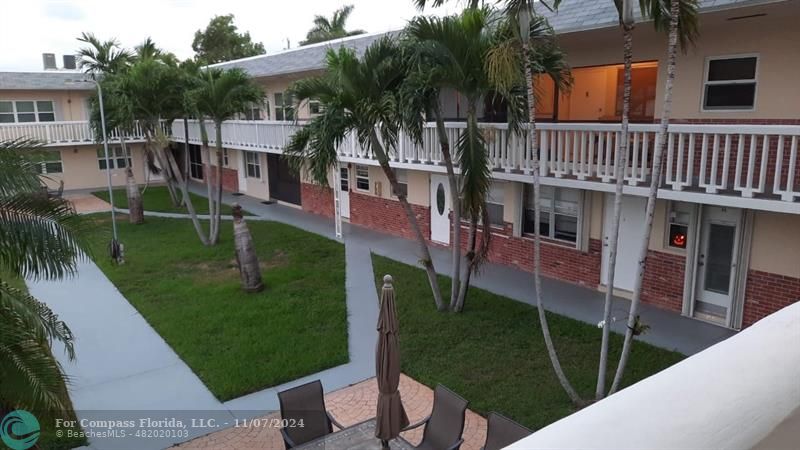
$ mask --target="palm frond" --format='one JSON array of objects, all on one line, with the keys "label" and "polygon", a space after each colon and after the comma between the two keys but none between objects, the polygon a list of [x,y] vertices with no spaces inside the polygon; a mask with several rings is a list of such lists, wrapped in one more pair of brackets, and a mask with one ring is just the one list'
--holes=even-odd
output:
[{"label": "palm frond", "polygon": [[66,324],[46,305],[25,292],[14,287],[0,279],[0,310],[5,319],[3,323],[18,323],[38,339],[45,339],[62,343],[70,360],[75,358],[72,333]]},{"label": "palm frond", "polygon": [[34,164],[26,156],[33,152],[42,148],[40,142],[27,139],[16,139],[8,141],[0,141],[0,198],[6,198],[22,192],[33,192],[38,190],[41,184],[38,177]]},{"label": "palm frond", "polygon": [[0,268],[21,276],[37,279],[57,279],[74,273],[77,261],[85,257],[82,249],[89,248],[84,237],[91,224],[82,217],[76,214],[71,204],[65,200],[50,198],[38,193],[21,193],[8,197],[0,198]]}]

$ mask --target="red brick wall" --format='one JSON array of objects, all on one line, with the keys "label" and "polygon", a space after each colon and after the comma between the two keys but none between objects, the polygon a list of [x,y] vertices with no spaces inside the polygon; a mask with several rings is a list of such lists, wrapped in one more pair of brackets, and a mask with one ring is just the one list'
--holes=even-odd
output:
[{"label": "red brick wall", "polygon": [[[238,171],[235,169],[227,168],[223,167],[221,171],[222,177],[222,184],[223,190],[233,192],[238,192],[239,188],[238,183]],[[216,180],[216,166],[212,166],[204,165],[204,174],[208,174],[213,184]]]},{"label": "red brick wall", "polygon": [[747,327],[762,318],[793,303],[800,301],[800,279],[751,269],[748,274],[743,315],[743,327]]},{"label": "red brick wall", "polygon": [[[593,288],[597,286],[600,281],[601,245],[599,240],[591,239],[588,252],[583,252],[573,247],[559,243],[543,240],[541,248],[542,274],[548,277],[554,278]],[[533,272],[533,239],[512,236],[512,224],[506,223],[502,229],[498,228],[493,228],[488,258],[491,262],[515,267],[528,272]],[[468,231],[467,227],[462,226],[462,248],[466,249],[467,245]]]},{"label": "red brick wall", "polygon": [[648,255],[642,292],[642,302],[678,312],[682,312],[685,270],[685,256],[649,250]]},{"label": "red brick wall", "polygon": [[332,188],[306,183],[301,183],[301,202],[303,210],[328,217],[334,217],[334,196]]},{"label": "red brick wall", "polygon": [[[412,232],[406,216],[398,201],[390,200],[350,191],[350,222],[359,225],[372,229],[411,239],[415,238]],[[430,208],[411,204],[424,237],[430,239]]]}]

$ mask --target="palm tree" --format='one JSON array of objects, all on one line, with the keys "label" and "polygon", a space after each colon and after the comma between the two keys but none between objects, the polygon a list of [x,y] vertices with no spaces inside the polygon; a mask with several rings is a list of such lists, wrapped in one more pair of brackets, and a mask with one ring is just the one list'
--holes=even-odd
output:
[{"label": "palm tree", "polygon": [[114,39],[102,41],[92,33],[83,32],[77,40],[88,45],[79,49],[77,53],[80,58],[79,67],[86,73],[95,78],[98,74],[119,72],[123,68],[130,63],[133,56],[128,50],[121,48],[118,42]]},{"label": "palm tree", "polygon": [[[528,132],[531,136],[533,188],[533,204],[539,206],[541,192],[538,135],[536,129],[536,75],[546,74],[563,87],[569,87],[572,78],[565,74],[568,70],[563,53],[559,50],[554,41],[554,32],[545,19],[537,15],[532,0],[506,0],[505,14],[508,25],[509,38],[494,49],[489,59],[488,69],[491,77],[506,83],[522,74],[525,85],[528,111]],[[558,380],[567,394],[575,405],[582,405],[583,401],[568,379],[562,367],[552,339],[542,298],[541,265],[540,207],[534,208],[534,292],[540,324],[548,355]],[[558,7],[558,1],[553,1],[553,6]]]},{"label": "palm tree", "polygon": [[698,30],[697,0],[645,0],[644,10],[649,11],[657,29],[667,29],[669,38],[667,57],[667,78],[665,82],[665,91],[656,146],[652,160],[653,164],[647,204],[645,214],[645,232],[639,248],[637,272],[635,279],[633,293],[621,355],[609,394],[615,393],[620,385],[630,353],[634,335],[638,333],[638,310],[641,299],[641,294],[650,237],[652,230],[657,193],[662,181],[662,169],[666,155],[667,131],[671,114],[672,92],[675,76],[676,59],[679,42],[684,49],[696,38]]},{"label": "palm tree", "polygon": [[[613,213],[608,245],[608,266],[603,320],[602,318],[603,329],[595,399],[599,400],[605,396],[607,367],[613,293],[623,194],[624,174],[628,163],[629,143],[628,137],[633,49],[633,31],[635,27],[633,12],[633,0],[614,0],[623,33],[623,101],[620,138],[614,160],[615,174],[615,191]],[[646,0],[638,0],[642,16],[654,19],[654,24],[657,30],[669,29],[669,16],[662,11],[666,6],[662,1]],[[697,35],[697,19],[693,18],[692,8],[689,4],[679,7],[681,16],[679,23],[686,24],[678,30],[681,46],[684,51]]]},{"label": "palm tree", "polygon": [[306,40],[300,42],[301,46],[335,39],[355,35],[364,34],[365,30],[352,30],[348,31],[345,27],[347,20],[354,9],[354,5],[345,5],[335,11],[330,19],[324,16],[316,15],[313,21],[314,25],[311,30],[307,33]]},{"label": "palm tree", "polygon": [[[209,244],[214,245],[218,242],[221,211],[223,150],[222,135],[222,123],[246,109],[248,105],[262,101],[264,94],[260,86],[253,82],[247,73],[240,69],[233,69],[225,70],[214,68],[207,68],[198,80],[198,86],[190,93],[191,101],[200,115],[199,118],[202,123],[204,117],[208,117],[214,122],[216,143],[215,189],[214,193],[215,201],[214,209],[209,211],[212,216]],[[211,183],[211,177],[207,177],[207,183]],[[207,155],[210,163],[210,151]]]},{"label": "palm tree", "polygon": [[111,76],[109,81],[116,85],[114,91],[121,94],[145,135],[145,146],[147,161],[151,171],[155,173],[163,171],[167,189],[174,205],[180,205],[180,199],[177,193],[176,180],[167,161],[168,140],[161,125],[162,120],[170,122],[182,113],[181,71],[176,67],[165,64],[159,60],[145,58],[138,60],[122,73]]},{"label": "palm tree", "polygon": [[[36,144],[29,141],[1,141],[0,146],[0,274],[7,274],[14,278],[59,279],[74,273],[83,254],[86,224],[66,200],[47,197],[41,193],[39,177],[25,155],[36,151]],[[0,280],[0,346],[0,410],[22,408],[34,410],[68,410],[70,403],[64,383],[66,377],[61,366],[52,355],[50,348],[53,341],[62,342],[70,359],[74,359],[73,336],[68,327],[44,304],[11,284],[11,279]]]},{"label": "palm tree", "polygon": [[338,165],[337,146],[353,134],[361,146],[369,151],[377,160],[405,213],[411,229],[419,244],[420,260],[426,271],[437,309],[443,311],[447,307],[442,301],[435,269],[427,244],[415,215],[404,193],[399,189],[396,175],[389,163],[389,153],[395,148],[400,128],[400,88],[407,72],[408,58],[397,44],[385,36],[373,43],[359,60],[353,50],[343,47],[337,50],[329,49],[326,56],[326,72],[322,75],[297,81],[292,85],[291,90],[298,103],[317,100],[325,107],[323,113],[315,117],[304,127],[294,134],[285,151],[294,166],[300,168],[304,159],[311,179],[323,186],[328,186],[328,174]]},{"label": "palm tree", "polygon": [[[497,38],[497,30],[490,18],[491,10],[483,9],[465,9],[459,16],[439,17],[417,17],[410,22],[405,31],[409,46],[415,51],[413,64],[408,79],[403,86],[403,115],[406,127],[418,143],[422,140],[422,126],[427,112],[434,117],[451,190],[453,243],[451,248],[453,265],[450,311],[460,312],[463,308],[470,278],[488,251],[490,234],[486,198],[491,185],[491,173],[482,130],[478,128],[477,113],[480,100],[486,96],[492,96],[509,104],[510,120],[513,130],[524,111],[524,98],[514,91],[492,83],[485,69],[487,58]],[[456,175],[439,100],[442,88],[449,88],[465,96],[467,103],[467,127],[457,143],[456,157],[459,162],[460,174]],[[462,208],[469,221],[467,260],[462,278],[460,269],[461,259],[461,226]],[[476,238],[479,223],[484,224],[479,247]]]}]

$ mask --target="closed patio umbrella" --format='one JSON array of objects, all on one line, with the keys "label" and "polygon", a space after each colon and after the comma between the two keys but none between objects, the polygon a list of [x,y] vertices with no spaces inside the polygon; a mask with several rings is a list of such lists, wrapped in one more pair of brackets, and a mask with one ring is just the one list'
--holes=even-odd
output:
[{"label": "closed patio umbrella", "polygon": [[379,318],[377,328],[379,334],[376,349],[376,375],[379,392],[376,417],[376,437],[382,440],[385,447],[386,441],[396,438],[402,429],[409,425],[409,421],[401,401],[401,397],[398,389],[400,377],[400,358],[398,340],[398,323],[391,275],[385,275],[381,296],[381,302]]}]

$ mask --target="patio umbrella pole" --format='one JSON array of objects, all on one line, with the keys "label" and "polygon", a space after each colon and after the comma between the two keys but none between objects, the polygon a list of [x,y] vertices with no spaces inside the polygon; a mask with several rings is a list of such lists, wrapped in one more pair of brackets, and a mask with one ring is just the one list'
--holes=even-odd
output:
[{"label": "patio umbrella pole", "polygon": [[378,339],[376,347],[376,377],[379,391],[376,416],[375,436],[380,439],[384,449],[388,448],[388,441],[399,436],[401,430],[408,426],[409,420],[402,404],[399,388],[400,372],[400,359],[398,337],[398,323],[391,275],[385,275],[383,279],[384,283],[382,288],[379,318],[377,326],[378,334]]}]

